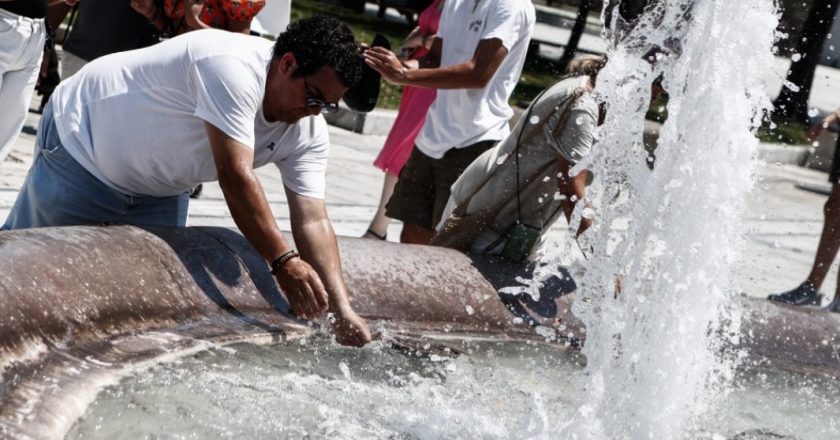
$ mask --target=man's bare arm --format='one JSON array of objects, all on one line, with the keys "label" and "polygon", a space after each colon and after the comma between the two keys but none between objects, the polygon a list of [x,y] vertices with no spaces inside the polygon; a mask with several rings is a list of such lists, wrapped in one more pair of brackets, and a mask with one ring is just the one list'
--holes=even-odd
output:
[{"label": "man's bare arm", "polygon": [[334,231],[327,214],[324,200],[299,195],[286,187],[287,200],[289,205],[293,236],[303,259],[310,263],[323,282],[329,297],[329,309],[333,316],[332,328],[339,343],[345,345],[362,346],[371,341],[371,335],[365,322],[353,311],[349,301],[347,289],[342,275],[340,255]]},{"label": "man's bare arm", "polygon": [[[253,149],[239,143],[211,124],[205,123],[215,162],[221,188],[235,223],[242,233],[263,257],[266,261],[271,262],[292,249],[279,229],[266,199],[261,185],[253,170]],[[311,319],[326,311],[328,304],[327,294],[316,272],[301,258],[291,258],[275,274],[279,285],[286,295],[295,314],[304,318]]]},{"label": "man's bare arm", "polygon": [[[471,60],[463,63],[440,67],[426,68],[421,61],[419,68],[409,68],[399,61],[391,51],[380,47],[371,48],[365,52],[365,59],[369,66],[376,70],[387,80],[394,83],[437,89],[483,88],[491,80],[508,53],[501,40],[496,38],[480,40]],[[436,38],[429,58],[429,65],[439,64],[439,57],[442,41]]]}]

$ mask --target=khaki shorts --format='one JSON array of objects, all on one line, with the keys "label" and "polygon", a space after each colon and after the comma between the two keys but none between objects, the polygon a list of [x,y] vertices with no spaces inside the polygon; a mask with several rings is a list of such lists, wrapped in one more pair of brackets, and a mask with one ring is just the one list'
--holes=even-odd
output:
[{"label": "khaki shorts", "polygon": [[497,141],[490,140],[479,142],[463,148],[449,150],[441,159],[434,159],[424,154],[415,145],[406,164],[401,171],[393,194],[386,207],[386,216],[427,229],[433,230],[440,220],[450,195],[450,187],[473,161],[485,151],[493,147]]}]

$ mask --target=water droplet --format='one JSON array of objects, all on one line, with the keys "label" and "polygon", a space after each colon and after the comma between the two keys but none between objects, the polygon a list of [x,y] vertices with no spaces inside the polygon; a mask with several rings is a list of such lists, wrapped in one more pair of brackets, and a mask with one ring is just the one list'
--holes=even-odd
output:
[{"label": "water droplet", "polygon": [[792,55],[791,60],[794,62],[798,62],[801,58],[801,54],[797,53],[796,53]]},{"label": "water droplet", "polygon": [[466,313],[469,315],[473,315],[475,312],[472,306],[466,305],[465,308]]},{"label": "water droplet", "polygon": [[535,329],[536,333],[545,338],[550,340],[555,338],[556,336],[556,332],[553,328],[541,325],[538,325]]},{"label": "water droplet", "polygon": [[788,88],[789,89],[794,92],[798,92],[800,90],[799,86],[798,86],[787,80],[786,79],[783,83],[784,87]]},{"label": "water droplet", "polygon": [[529,118],[529,123],[532,124],[538,124],[540,120],[539,116],[535,115],[534,115]]},{"label": "water droplet", "polygon": [[351,377],[349,368],[347,364],[343,362],[339,362],[339,368],[346,380],[351,380]]},{"label": "water droplet", "polygon": [[819,110],[816,108],[810,108],[808,111],[808,116],[814,118],[812,117],[816,117],[819,113]]},{"label": "water droplet", "polygon": [[584,119],[583,116],[578,116],[575,120],[576,125],[582,125],[584,123]]}]

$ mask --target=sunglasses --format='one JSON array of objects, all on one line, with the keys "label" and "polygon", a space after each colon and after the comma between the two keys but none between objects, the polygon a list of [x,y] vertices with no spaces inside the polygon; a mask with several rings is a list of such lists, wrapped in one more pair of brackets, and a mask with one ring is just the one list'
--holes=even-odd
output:
[{"label": "sunglasses", "polygon": [[304,104],[308,108],[318,108],[319,112],[324,114],[328,114],[335,113],[339,108],[337,103],[333,103],[327,102],[320,98],[315,97],[315,94],[311,90],[305,78],[303,80],[306,90],[308,97]]}]

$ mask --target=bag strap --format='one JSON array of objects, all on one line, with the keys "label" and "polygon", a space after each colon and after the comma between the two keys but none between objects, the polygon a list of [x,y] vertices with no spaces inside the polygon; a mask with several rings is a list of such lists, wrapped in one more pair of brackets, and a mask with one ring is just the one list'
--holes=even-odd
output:
[{"label": "bag strap", "polygon": [[[467,197],[453,210],[452,214],[460,216],[464,215],[471,199],[478,193],[496,173],[500,169],[502,164],[508,160],[509,156],[505,158],[505,160],[496,167],[489,173],[485,177],[482,183]],[[539,99],[545,94],[548,89],[545,89],[538,94],[533,100],[526,113],[523,117],[523,124],[519,132],[517,139],[517,144],[513,153],[518,155],[519,148],[525,128],[525,125],[530,117]],[[517,193],[518,191],[518,167],[517,165]]]}]

